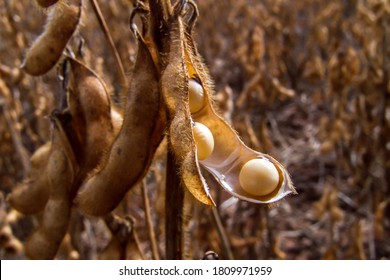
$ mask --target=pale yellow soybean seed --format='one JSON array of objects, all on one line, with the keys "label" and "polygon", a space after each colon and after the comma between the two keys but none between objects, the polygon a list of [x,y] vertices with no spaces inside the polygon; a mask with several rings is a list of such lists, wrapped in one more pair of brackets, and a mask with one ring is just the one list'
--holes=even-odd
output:
[{"label": "pale yellow soybean seed", "polygon": [[195,122],[193,127],[194,137],[195,142],[197,149],[197,154],[198,160],[204,160],[208,158],[212,153],[214,148],[214,138],[210,130],[204,125],[200,123],[196,122]]},{"label": "pale yellow soybean seed", "polygon": [[189,83],[189,105],[191,114],[193,114],[201,110],[205,105],[205,99],[203,89],[201,85],[196,81],[190,78]]},{"label": "pale yellow soybean seed", "polygon": [[261,196],[269,194],[277,188],[279,181],[279,174],[274,164],[269,161],[265,159],[252,159],[245,163],[241,169],[239,176],[240,185],[247,193],[258,196]]}]

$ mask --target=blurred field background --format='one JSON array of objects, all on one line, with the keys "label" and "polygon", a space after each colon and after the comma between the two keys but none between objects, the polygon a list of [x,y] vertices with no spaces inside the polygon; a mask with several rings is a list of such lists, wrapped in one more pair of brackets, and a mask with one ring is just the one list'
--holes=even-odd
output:
[{"label": "blurred field background", "polygon": [[[298,193],[269,208],[231,199],[219,186],[209,181],[218,207],[214,212],[196,202],[191,204],[187,249],[189,258],[200,259],[210,249],[225,259],[390,259],[390,2],[385,0],[300,0],[228,0],[222,1],[196,0],[200,14],[195,29],[196,41],[214,80],[219,110],[238,132],[247,146],[272,155],[288,168]],[[37,224],[37,217],[23,216],[9,208],[5,196],[27,176],[30,169],[29,156],[50,138],[50,124],[46,116],[54,109],[59,107],[63,91],[55,68],[42,77],[32,77],[19,70],[26,50],[43,29],[47,13],[31,1],[0,0],[0,192],[0,259],[24,259],[23,243]],[[126,258],[133,259],[159,257],[164,259],[164,145],[157,155],[143,186],[134,187],[116,211],[118,215],[131,217],[132,232],[127,243]],[[83,50],[87,63],[104,80],[117,106],[123,105],[120,79],[107,43],[89,1],[83,1],[82,23],[69,46],[75,50],[84,39]],[[57,255],[59,259],[88,259],[111,258],[104,249],[110,239],[110,232],[102,219],[86,217],[79,213],[74,213],[71,227]],[[136,45],[128,26],[132,3],[128,0],[98,1],[127,73],[131,73],[136,53]],[[157,243],[153,255],[147,221],[152,223]]]}]

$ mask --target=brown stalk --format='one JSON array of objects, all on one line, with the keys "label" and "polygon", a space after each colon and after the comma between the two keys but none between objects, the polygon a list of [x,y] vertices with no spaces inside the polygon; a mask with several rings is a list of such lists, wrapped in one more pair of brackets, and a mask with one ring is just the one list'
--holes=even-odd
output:
[{"label": "brown stalk", "polygon": [[[386,106],[388,106],[389,100],[389,94],[390,94],[388,86],[389,81],[390,77],[390,59],[388,54],[389,50],[388,51],[388,46],[390,42],[389,38],[389,34],[390,30],[386,16],[382,16],[381,22],[382,20],[383,38],[382,46],[383,58],[383,83],[382,100],[380,104],[382,104],[381,113],[381,119],[382,125],[381,123],[382,131],[382,136],[380,142],[381,147],[385,147],[386,145],[387,138],[389,134],[387,130],[389,126],[386,126]],[[389,187],[390,179],[390,175],[388,170],[384,170],[384,185],[387,186],[387,192],[390,196],[390,185]],[[386,161],[389,157],[388,149],[383,149],[383,165],[386,166]]]},{"label": "brown stalk", "polygon": [[18,155],[24,171],[24,174],[28,174],[31,170],[31,166],[28,153],[23,144],[21,136],[19,131],[15,129],[15,126],[14,121],[10,115],[9,114],[9,109],[5,101],[1,98],[0,101],[0,108],[3,112],[4,117],[7,123],[11,136],[15,149]]},{"label": "brown stalk", "polygon": [[92,0],[90,1],[101,28],[105,36],[109,46],[112,55],[114,59],[117,70],[119,74],[120,79],[123,93],[126,93],[128,87],[127,80],[123,65],[120,57],[118,52],[116,48],[110,32],[106,22],[104,18],[98,3],[96,0]]},{"label": "brown stalk", "polygon": [[[6,11],[6,15],[7,19],[10,24],[11,27],[14,34],[16,34],[20,33],[17,25],[14,19],[13,15],[13,11],[11,10],[10,3],[9,1],[3,1]],[[27,42],[25,34],[22,32],[21,38],[20,43],[21,41],[22,46],[19,46],[17,40],[16,41],[17,36],[12,36],[13,40],[14,38],[14,43],[17,48],[14,48],[20,52],[21,52],[21,47],[25,47],[27,45],[26,41]]]},{"label": "brown stalk", "polygon": [[180,178],[178,174],[179,167],[175,161],[175,157],[171,148],[168,148],[167,162],[166,179],[165,209],[165,234],[166,254],[165,258],[169,260],[181,260],[183,255],[182,248],[182,237],[183,233],[182,228],[182,214],[184,203],[184,191],[180,183]]},{"label": "brown stalk", "polygon": [[212,217],[222,242],[222,246],[225,252],[224,252],[228,259],[230,260],[234,260],[234,256],[232,250],[231,245],[224,227],[221,220],[219,213],[216,207],[212,207],[210,208],[212,215]]},{"label": "brown stalk", "polygon": [[[165,207],[165,258],[171,260],[176,260],[183,259],[183,250],[182,246],[183,242],[183,222],[184,196],[184,192],[178,172],[180,168],[176,162],[172,147],[169,147],[167,153],[166,182]],[[151,17],[151,35],[159,52],[166,49],[165,43],[162,39],[161,33],[166,31],[167,23],[172,12],[172,6],[170,0],[149,0],[149,4]],[[163,65],[165,57],[159,56],[159,66]]]},{"label": "brown stalk", "polygon": [[150,208],[150,204],[149,200],[147,187],[145,183],[143,181],[141,184],[142,187],[141,187],[144,205],[145,210],[146,222],[149,235],[150,242],[152,251],[152,257],[155,261],[160,259],[158,247],[153,224]]},{"label": "brown stalk", "polygon": [[134,241],[136,245],[138,251],[142,259],[142,260],[146,260],[146,258],[141,246],[141,242],[140,241],[137,233],[135,229],[133,229],[132,233]]}]

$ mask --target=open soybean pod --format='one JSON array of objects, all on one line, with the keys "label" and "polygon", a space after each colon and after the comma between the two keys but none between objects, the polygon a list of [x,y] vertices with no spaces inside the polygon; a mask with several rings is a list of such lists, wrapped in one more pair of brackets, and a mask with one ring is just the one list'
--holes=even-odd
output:
[{"label": "open soybean pod", "polygon": [[26,254],[32,259],[53,259],[55,256],[63,238],[66,233],[70,216],[71,206],[70,191],[74,181],[75,175],[77,171],[77,163],[72,148],[64,131],[60,119],[61,115],[53,115],[52,116],[53,123],[52,134],[52,151],[49,158],[48,165],[48,180],[50,188],[50,192],[49,199],[44,209],[41,223],[39,227],[28,240],[26,244]]},{"label": "open soybean pod", "polygon": [[160,85],[163,96],[168,110],[169,125],[169,142],[175,156],[175,159],[180,169],[179,171],[184,185],[195,198],[205,204],[210,205],[215,205],[210,196],[207,184],[204,178],[202,177],[196,156],[196,149],[189,106],[188,83],[188,73],[185,63],[184,40],[184,27],[180,17],[174,14],[170,22],[168,37],[167,65],[162,73]]},{"label": "open soybean pod", "polygon": [[31,173],[28,179],[23,182],[12,191],[7,198],[10,205],[15,209],[26,215],[30,215],[35,214],[43,210],[49,197],[50,188],[47,177],[48,161],[51,151],[51,142],[48,142],[37,149],[31,157],[30,159],[31,163]]},{"label": "open soybean pod", "polygon": [[[270,156],[253,150],[247,147],[241,140],[237,134],[226,121],[215,112],[212,101],[213,89],[210,76],[196,48],[191,32],[193,21],[187,28],[187,32],[185,37],[186,63],[188,70],[190,82],[189,92],[190,96],[189,100],[193,120],[197,123],[203,124],[211,132],[213,144],[213,148],[211,153],[207,157],[200,160],[200,164],[213,175],[223,188],[232,195],[240,199],[255,203],[264,204],[276,202],[289,194],[296,193],[287,170],[279,162]],[[202,145],[197,148],[203,149]],[[207,148],[207,138],[205,144]]]},{"label": "open soybean pod", "polygon": [[140,181],[148,171],[150,165],[154,154],[158,146],[164,137],[165,121],[165,108],[163,107],[158,88],[158,74],[150,53],[142,38],[138,35],[138,53],[130,85],[125,107],[123,124],[112,146],[96,172],[92,173],[83,183],[76,197],[75,202],[82,211],[89,215],[100,216],[107,214],[115,208],[123,198],[128,190]]},{"label": "open soybean pod", "polygon": [[77,28],[81,15],[81,0],[68,0],[60,2],[50,9],[44,32],[40,35],[27,52],[25,59],[21,67],[27,73],[34,76],[43,75],[53,68],[60,58],[69,40]]}]

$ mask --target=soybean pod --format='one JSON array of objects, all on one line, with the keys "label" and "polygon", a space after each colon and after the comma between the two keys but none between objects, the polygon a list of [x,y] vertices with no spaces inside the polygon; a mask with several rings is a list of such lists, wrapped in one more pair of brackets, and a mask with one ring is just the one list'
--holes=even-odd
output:
[{"label": "soybean pod", "polygon": [[[68,97],[69,111],[72,117],[72,130],[75,135],[74,139],[73,148],[77,154],[77,158],[80,168],[76,178],[73,192],[76,192],[79,186],[88,174],[100,165],[104,155],[110,147],[115,137],[115,127],[121,125],[121,116],[111,108],[111,102],[110,97],[103,82],[94,71],[93,71],[81,61],[77,59],[68,57],[71,67],[71,85],[68,91]],[[76,194],[72,192],[72,196]]]},{"label": "soybean pod", "polygon": [[48,172],[48,162],[51,151],[51,142],[48,142],[37,149],[31,157],[30,159],[31,163],[31,173],[28,179],[24,181],[20,184],[8,195],[7,200],[12,207],[24,214],[28,215],[35,214],[43,210],[48,199],[50,190],[47,176]]},{"label": "soybean pod", "polygon": [[118,205],[125,195],[127,191],[142,179],[148,170],[154,154],[164,135],[165,123],[165,112],[160,97],[158,86],[158,76],[157,71],[150,53],[142,38],[138,35],[138,52],[125,107],[123,124],[120,131],[99,168],[84,181],[76,197],[75,202],[80,209],[87,214],[97,216],[105,215],[111,211]]},{"label": "soybean pod", "polygon": [[26,54],[26,56],[21,68],[27,73],[34,76],[39,76],[44,74],[54,67],[60,58],[69,40],[77,28],[81,15],[81,0],[69,0],[60,2],[50,9],[44,32],[38,37]]},{"label": "soybean pod", "polygon": [[48,181],[50,188],[50,192],[48,201],[44,208],[42,220],[39,227],[28,240],[26,244],[26,254],[32,259],[53,259],[66,233],[69,221],[71,208],[70,190],[74,182],[75,175],[77,171],[77,166],[76,159],[60,120],[61,116],[59,113],[52,115],[53,128],[52,129],[52,148],[48,163]]},{"label": "soybean pod", "polygon": [[[197,123],[204,125],[211,134],[207,137],[212,140],[212,152],[208,151],[206,156],[198,159],[200,164],[213,175],[222,187],[232,195],[240,199],[255,203],[264,204],[273,203],[278,201],[288,195],[295,193],[289,174],[282,164],[269,155],[258,152],[251,149],[245,145],[237,134],[227,122],[217,114],[213,106],[212,97],[214,93],[211,80],[209,73],[198,52],[194,41],[191,34],[192,26],[188,26],[185,38],[185,52],[186,65],[189,75],[189,100],[192,120]],[[197,144],[197,149],[204,153],[204,149],[210,149],[204,140],[202,145]]]},{"label": "soybean pod", "polygon": [[215,205],[210,196],[207,184],[200,172],[197,160],[196,148],[193,130],[192,131],[193,124],[190,114],[188,87],[188,73],[185,63],[184,40],[184,29],[181,17],[171,19],[168,42],[169,42],[169,50],[167,53],[167,66],[163,71],[161,77],[161,89],[168,112],[169,124],[169,141],[175,155],[175,159],[180,167],[179,171],[184,185],[195,198],[205,204],[210,205]]}]

